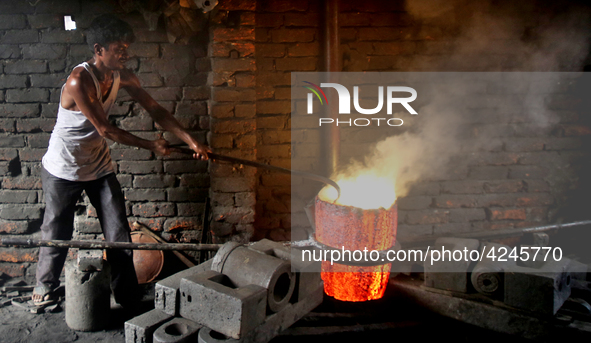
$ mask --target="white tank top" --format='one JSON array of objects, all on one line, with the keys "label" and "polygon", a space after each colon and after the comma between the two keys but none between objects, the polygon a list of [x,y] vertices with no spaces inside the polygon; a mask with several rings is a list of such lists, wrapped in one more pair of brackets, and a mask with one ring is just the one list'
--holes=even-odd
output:
[{"label": "white tank top", "polygon": [[[97,179],[114,172],[107,142],[98,132],[94,126],[81,111],[70,111],[61,106],[61,95],[56,124],[50,137],[48,149],[42,160],[42,165],[48,172],[56,177],[72,181],[89,181]],[[85,68],[91,75],[97,91],[97,98],[102,102],[104,111],[108,117],[110,109],[116,98],[120,82],[120,76],[118,71],[114,71],[112,88],[107,99],[103,101],[99,83],[89,64],[84,62],[76,66]]]}]

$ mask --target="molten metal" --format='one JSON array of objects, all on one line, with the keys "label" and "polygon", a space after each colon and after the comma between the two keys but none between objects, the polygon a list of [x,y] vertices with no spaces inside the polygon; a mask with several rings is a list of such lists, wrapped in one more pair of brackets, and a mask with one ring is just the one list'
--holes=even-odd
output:
[{"label": "molten metal", "polygon": [[[359,254],[354,255],[352,251],[367,249],[367,257],[371,250],[385,250],[392,247],[395,243],[397,224],[397,207],[395,203],[388,209],[363,209],[351,206],[344,206],[323,201],[317,197],[315,201],[315,212],[316,240],[324,244],[340,250],[344,249],[351,251],[353,259],[359,258]],[[339,300],[350,301],[364,301],[378,299],[382,297],[385,291],[389,276],[391,265],[387,264],[369,267],[350,266],[339,264],[332,265],[327,261],[323,261],[321,275],[324,282],[325,293]]]}]

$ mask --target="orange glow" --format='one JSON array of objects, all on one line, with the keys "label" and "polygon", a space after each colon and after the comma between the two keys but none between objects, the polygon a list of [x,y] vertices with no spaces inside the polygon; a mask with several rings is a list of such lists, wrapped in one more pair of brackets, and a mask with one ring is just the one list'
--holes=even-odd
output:
[{"label": "orange glow", "polygon": [[[335,202],[341,205],[357,207],[363,209],[374,209],[383,208],[388,209],[395,203],[396,199],[395,184],[393,180],[377,175],[370,171],[363,174],[355,176],[341,176],[335,180],[341,189],[341,197]],[[334,187],[324,187],[319,194],[320,199],[329,202],[334,202],[338,194]]]},{"label": "orange glow", "polygon": [[[352,252],[356,250],[363,251],[363,249],[374,250],[384,250],[393,246],[395,241],[397,222],[397,206],[393,205],[387,210],[383,208],[375,209],[362,209],[357,207],[332,204],[317,198],[315,205],[316,239],[322,243],[335,248],[348,250]],[[332,265],[325,261],[322,265],[322,277],[326,294],[339,300],[350,301],[364,301],[382,298],[387,285],[391,264],[386,264],[377,266],[363,267],[336,264]]]}]

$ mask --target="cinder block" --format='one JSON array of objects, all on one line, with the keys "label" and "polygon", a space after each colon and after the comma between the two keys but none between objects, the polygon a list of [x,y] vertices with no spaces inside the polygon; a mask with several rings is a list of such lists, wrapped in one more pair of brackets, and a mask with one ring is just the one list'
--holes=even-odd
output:
[{"label": "cinder block", "polygon": [[98,271],[102,270],[103,266],[103,250],[93,249],[79,249],[77,257],[77,263],[79,271]]},{"label": "cinder block", "polygon": [[173,317],[159,310],[154,309],[130,320],[125,323],[125,343],[151,343],[153,340],[153,332],[164,323],[168,321]]},{"label": "cinder block", "polygon": [[211,269],[212,260],[209,260],[201,264],[182,271],[158,282],[155,286],[155,308],[164,312],[171,316],[175,316],[179,314],[179,302],[180,298],[179,291],[181,280],[185,277],[202,272],[206,271]]},{"label": "cinder block", "polygon": [[[467,262],[463,257],[460,261],[456,261],[452,258],[445,256],[445,261],[441,260],[431,264],[432,255],[430,254],[425,261],[424,266],[424,276],[425,286],[440,289],[467,293],[468,289],[468,272],[471,268],[472,263],[469,258]],[[431,254],[436,250],[441,252],[443,248],[450,251],[453,258],[453,251],[462,251],[462,257],[466,248],[468,252],[479,248],[479,241],[474,239],[450,238],[446,237],[437,239],[434,246],[431,249]]]},{"label": "cinder block", "polygon": [[193,342],[197,340],[197,336],[199,331],[203,326],[190,320],[183,318],[179,318],[177,317],[161,325],[153,334],[153,343],[178,343]]},{"label": "cinder block", "polygon": [[564,259],[560,261],[551,260],[538,269],[515,266],[509,266],[505,268],[504,281],[504,303],[510,306],[546,315],[554,315],[569,297],[571,292],[572,275],[569,269],[570,259]]},{"label": "cinder block", "polygon": [[267,289],[257,285],[249,285],[242,287],[236,287],[227,276],[214,271],[207,271],[181,279],[180,289],[181,294],[180,313],[182,317],[195,321],[227,336],[238,339],[265,321],[267,301]]}]

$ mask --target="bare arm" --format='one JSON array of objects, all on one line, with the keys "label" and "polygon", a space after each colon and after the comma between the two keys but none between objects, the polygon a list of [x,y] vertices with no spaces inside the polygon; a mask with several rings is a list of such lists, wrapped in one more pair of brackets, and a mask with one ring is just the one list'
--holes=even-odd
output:
[{"label": "bare arm", "polygon": [[152,118],[167,131],[169,131],[189,145],[189,146],[195,153],[195,158],[207,159],[207,153],[211,151],[209,147],[199,142],[188,133],[181,125],[172,114],[156,102],[141,86],[137,77],[130,72],[124,71],[121,76],[123,89],[124,87],[133,99],[139,102],[142,107],[146,109]]},{"label": "bare arm", "polygon": [[144,148],[152,151],[159,155],[168,155],[170,152],[164,139],[160,139],[153,141],[143,139],[132,134],[113,125],[109,122],[100,102],[96,96],[96,90],[91,77],[86,73],[81,71],[72,73],[65,86],[65,91],[73,98],[75,103],[80,110],[90,121],[95,127],[100,135],[105,138],[110,139],[118,143]]}]

